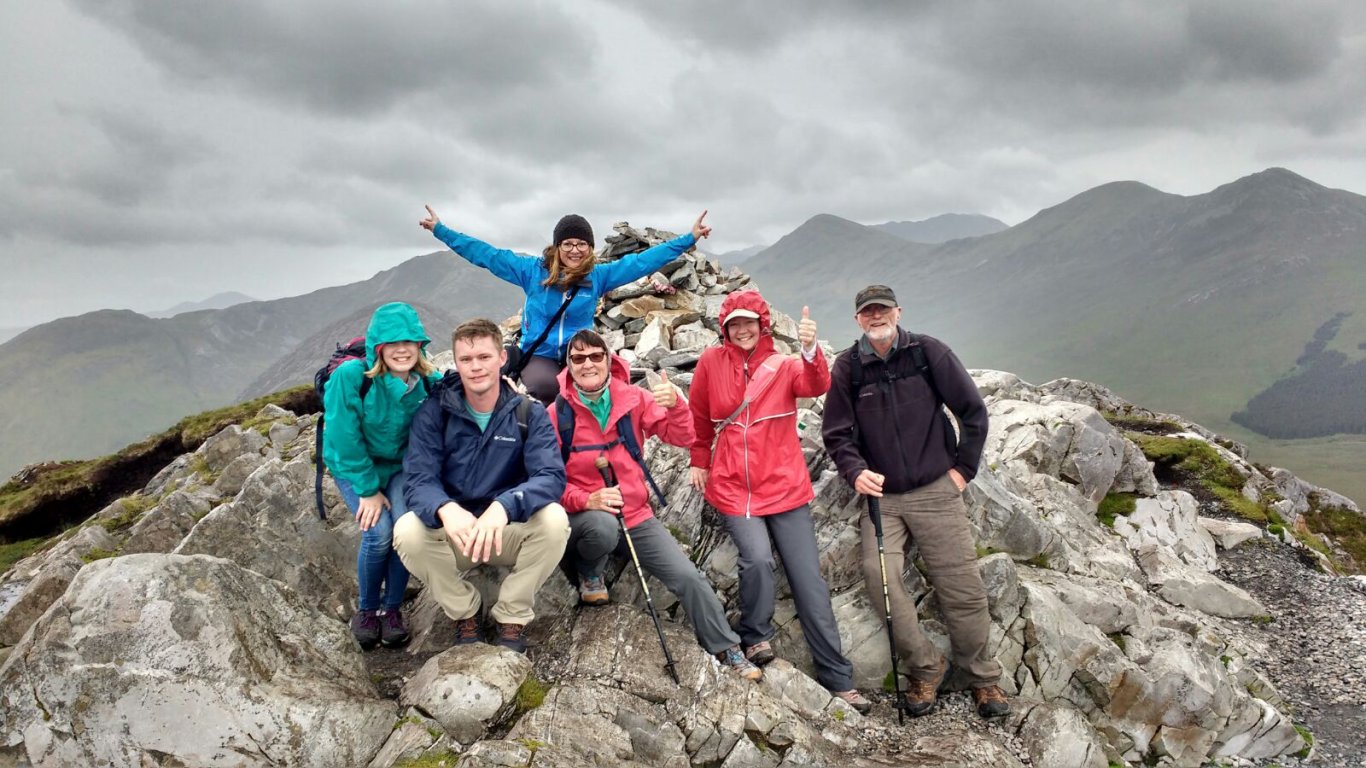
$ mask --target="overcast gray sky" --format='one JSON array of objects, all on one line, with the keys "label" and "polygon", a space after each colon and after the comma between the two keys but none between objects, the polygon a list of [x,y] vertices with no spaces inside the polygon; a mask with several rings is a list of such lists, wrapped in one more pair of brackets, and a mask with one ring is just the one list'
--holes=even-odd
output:
[{"label": "overcast gray sky", "polygon": [[1173,193],[1195,194],[1271,166],[1284,166],[1325,185],[1366,193],[1366,4],[1317,0],[1189,2],[1047,0],[911,2],[510,2],[44,0],[0,5],[0,280],[0,327],[26,325],[108,306],[155,310],[229,289],[268,299],[359,279],[441,245],[415,224],[429,201],[451,226],[502,246],[538,251],[561,213],[581,212],[602,235],[619,219],[684,231],[701,208],[710,208],[714,253],[773,241],[818,212],[870,223],[976,211],[1014,223],[1102,182],[1132,178]]}]

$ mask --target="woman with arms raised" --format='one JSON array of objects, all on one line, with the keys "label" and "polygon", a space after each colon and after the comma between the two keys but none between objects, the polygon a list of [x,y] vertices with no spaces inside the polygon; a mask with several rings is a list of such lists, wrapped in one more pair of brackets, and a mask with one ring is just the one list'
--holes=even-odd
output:
[{"label": "woman with arms raised", "polygon": [[[446,227],[429,205],[428,217],[418,222],[464,259],[523,289],[526,295],[522,313],[521,355],[527,358],[520,376],[530,395],[544,403],[551,403],[559,389],[555,378],[563,366],[567,342],[577,331],[592,327],[599,298],[611,290],[653,273],[709,235],[712,228],[702,223],[707,213],[704,209],[688,234],[608,263],[597,264],[592,227],[583,217],[572,213],[561,218],[554,228],[552,241],[538,258],[501,249]],[[545,333],[543,342],[532,346]]]}]

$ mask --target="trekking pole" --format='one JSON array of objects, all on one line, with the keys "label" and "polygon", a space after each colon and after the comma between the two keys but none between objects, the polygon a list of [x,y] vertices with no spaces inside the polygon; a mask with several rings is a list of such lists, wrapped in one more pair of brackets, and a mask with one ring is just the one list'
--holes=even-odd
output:
[{"label": "trekking pole", "polygon": [[[680,684],[675,667],[675,663],[668,648],[660,620],[653,601],[631,537],[624,521],[624,514],[618,513],[621,530],[627,544],[636,571],[638,575],[651,617],[655,626],[666,661],[665,666],[676,685]],[[609,461],[605,455],[601,455],[594,461],[606,487],[616,487],[617,483]]]},{"label": "trekking pole", "polygon": [[890,601],[887,571],[885,560],[884,538],[879,498],[869,495],[867,499],[869,515],[875,530],[883,590],[885,624],[889,640],[892,670],[899,724],[904,724],[904,715],[906,708],[905,694],[900,685],[899,658],[894,636],[892,613]]}]

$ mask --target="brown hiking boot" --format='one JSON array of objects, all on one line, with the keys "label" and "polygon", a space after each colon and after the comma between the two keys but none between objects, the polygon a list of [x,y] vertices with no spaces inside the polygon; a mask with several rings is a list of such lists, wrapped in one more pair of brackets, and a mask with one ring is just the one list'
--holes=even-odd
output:
[{"label": "brown hiking boot", "polygon": [[525,634],[525,625],[497,622],[496,639],[497,645],[513,650],[519,653],[525,653],[527,646]]},{"label": "brown hiking boot", "polygon": [[456,625],[456,634],[454,644],[459,645],[463,645],[472,644],[480,642],[482,633],[478,614],[464,619],[457,620]]},{"label": "brown hiking boot", "polygon": [[1007,716],[1010,712],[1010,706],[1006,696],[1001,688],[996,685],[973,688],[972,694],[979,716],[983,718],[994,718]]},{"label": "brown hiking boot", "polygon": [[927,680],[921,680],[909,675],[906,693],[906,712],[913,717],[919,717],[929,714],[933,709],[937,701],[937,694],[948,674],[949,668],[948,660],[941,657],[938,669],[934,678]]}]

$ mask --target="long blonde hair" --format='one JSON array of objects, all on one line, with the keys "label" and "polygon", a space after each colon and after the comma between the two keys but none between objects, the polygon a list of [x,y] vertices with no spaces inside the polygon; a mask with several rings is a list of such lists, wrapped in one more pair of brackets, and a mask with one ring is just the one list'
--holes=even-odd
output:
[{"label": "long blonde hair", "polygon": [[[426,355],[423,347],[419,345],[417,361],[409,373],[415,373],[424,378],[436,372],[436,368]],[[376,377],[389,372],[389,370],[383,360],[382,354],[376,353],[376,364],[365,372],[365,376],[372,379]]]},{"label": "long blonde hair", "polygon": [[569,269],[564,269],[561,264],[559,256],[560,252],[559,246],[553,244],[546,247],[543,251],[543,264],[548,272],[548,276],[541,284],[546,287],[555,286],[565,289],[580,282],[596,266],[596,252],[591,249],[588,255],[577,268]]}]

